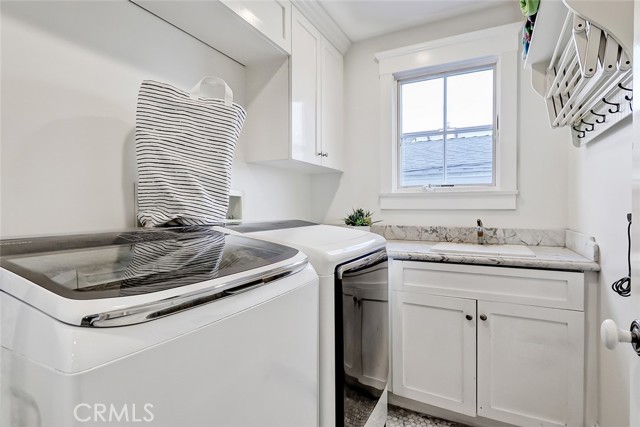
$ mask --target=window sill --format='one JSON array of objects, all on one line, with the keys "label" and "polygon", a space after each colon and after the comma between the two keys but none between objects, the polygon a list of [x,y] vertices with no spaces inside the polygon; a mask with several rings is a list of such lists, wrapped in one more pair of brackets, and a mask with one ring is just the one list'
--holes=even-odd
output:
[{"label": "window sill", "polygon": [[382,210],[497,210],[515,210],[518,191],[483,190],[462,190],[445,191],[440,189],[436,191],[405,192],[389,193],[384,193],[379,195],[380,201],[380,206]]}]

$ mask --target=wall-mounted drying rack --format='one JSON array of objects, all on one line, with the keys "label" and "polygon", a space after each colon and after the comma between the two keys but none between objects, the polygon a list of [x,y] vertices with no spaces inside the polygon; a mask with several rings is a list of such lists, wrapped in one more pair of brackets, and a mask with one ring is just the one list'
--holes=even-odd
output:
[{"label": "wall-mounted drying rack", "polygon": [[[542,0],[526,65],[531,65],[533,72],[533,88],[546,99],[551,127],[570,126],[574,145],[579,146],[590,141],[632,113],[632,64],[629,47],[633,36],[632,10],[623,10],[628,2],[592,2],[569,0],[560,1]],[[547,47],[536,42],[538,38],[546,41]],[[556,38],[555,46],[550,50],[551,38]],[[587,16],[598,17],[599,22],[592,21]],[[558,16],[565,16],[561,25]],[[612,19],[611,7],[617,19]],[[607,28],[600,21],[612,26]]]}]

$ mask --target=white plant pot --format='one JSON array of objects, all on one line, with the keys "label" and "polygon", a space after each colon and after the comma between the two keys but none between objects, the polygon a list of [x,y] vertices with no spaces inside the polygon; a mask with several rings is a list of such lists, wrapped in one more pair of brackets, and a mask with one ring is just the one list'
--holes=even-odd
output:
[{"label": "white plant pot", "polygon": [[345,227],[350,228],[356,229],[362,231],[370,232],[370,226],[355,226],[345,225]]}]

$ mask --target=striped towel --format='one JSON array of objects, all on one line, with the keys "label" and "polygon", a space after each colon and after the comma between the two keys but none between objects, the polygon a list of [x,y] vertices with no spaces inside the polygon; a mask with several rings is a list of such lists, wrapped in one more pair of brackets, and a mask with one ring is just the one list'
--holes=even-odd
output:
[{"label": "striped towel", "polygon": [[190,229],[187,233],[179,229],[168,228],[165,234],[165,239],[159,241],[141,242],[134,244],[130,261],[121,283],[120,296],[132,296],[165,290],[215,279],[218,273],[225,246],[225,235],[210,229]]},{"label": "striped towel", "polygon": [[[206,76],[189,93],[167,84],[148,80],[142,82],[138,97],[136,120],[136,152],[138,167],[138,220],[143,226],[219,224],[225,222],[230,188],[230,177],[234,152],[246,115],[244,107],[232,102],[232,90],[220,79]],[[199,93],[203,83],[223,84],[225,89],[225,99],[205,97]]]}]

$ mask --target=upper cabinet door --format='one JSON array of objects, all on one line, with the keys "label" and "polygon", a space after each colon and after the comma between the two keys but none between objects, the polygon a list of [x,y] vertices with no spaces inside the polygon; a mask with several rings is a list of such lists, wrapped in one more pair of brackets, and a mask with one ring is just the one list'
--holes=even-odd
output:
[{"label": "upper cabinet door", "polygon": [[321,91],[320,82],[321,67],[319,62],[322,43],[322,37],[319,32],[295,7],[292,12],[292,44],[291,67],[291,155],[292,159],[319,165],[322,159],[319,144],[319,135],[320,131],[319,120],[319,95]]},{"label": "upper cabinet door", "polygon": [[287,53],[291,53],[291,2],[282,0],[255,0],[251,1],[237,0],[219,0],[248,23],[262,33],[266,38],[279,46]]},{"label": "upper cabinet door", "polygon": [[343,129],[343,57],[341,53],[331,45],[328,41],[324,40],[322,47],[322,66],[321,117],[322,165],[335,169],[341,170]]}]

